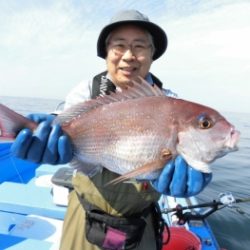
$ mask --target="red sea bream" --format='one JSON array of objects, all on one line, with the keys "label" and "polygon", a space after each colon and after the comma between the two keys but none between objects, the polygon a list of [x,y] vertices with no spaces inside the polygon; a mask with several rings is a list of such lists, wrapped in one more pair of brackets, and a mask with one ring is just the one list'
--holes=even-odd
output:
[{"label": "red sea bream", "polygon": [[[179,154],[194,168],[203,172],[212,172],[208,164],[230,152],[237,150],[237,144],[239,137],[239,132],[218,112],[206,106],[176,98],[168,97],[156,86],[152,86],[140,78],[140,83],[136,82],[125,90],[80,103],[64,111],[54,119],[54,123],[59,123],[64,131],[71,139],[74,149],[74,160],[72,165],[79,168],[89,176],[104,167],[123,176],[121,180],[133,177],[140,179],[155,179],[167,162]],[[34,130],[38,125],[0,104],[0,135],[1,139],[15,138],[16,134],[24,127]]]}]

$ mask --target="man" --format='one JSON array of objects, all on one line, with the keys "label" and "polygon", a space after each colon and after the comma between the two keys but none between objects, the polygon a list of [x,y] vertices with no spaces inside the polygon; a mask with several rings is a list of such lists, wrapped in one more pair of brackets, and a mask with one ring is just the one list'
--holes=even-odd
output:
[{"label": "man", "polygon": [[[79,171],[73,177],[74,190],[70,193],[67,213],[65,218],[60,250],[69,250],[126,249],[154,250],[161,249],[161,235],[159,231],[159,218],[155,204],[159,198],[160,193],[176,196],[190,196],[198,193],[211,181],[211,174],[203,174],[191,168],[180,156],[165,166],[159,178],[151,183],[131,181],[124,183],[120,183],[115,186],[105,186],[106,183],[116,178],[118,175],[105,169],[89,176]],[[90,85],[82,83],[72,90],[66,99],[66,108],[86,99],[94,98],[101,94],[107,94],[111,91],[120,91],[130,85],[132,80],[139,76],[145,79],[151,84],[156,84],[162,89],[162,84],[159,79],[149,72],[152,62],[160,57],[165,51],[167,47],[167,37],[164,31],[157,25],[149,21],[147,17],[135,10],[121,11],[112,19],[110,24],[104,27],[99,36],[97,44],[97,56],[106,59],[107,71],[95,76]],[[52,117],[47,115],[33,115],[33,119],[40,123],[37,130],[34,134],[26,129],[20,132],[11,148],[15,155],[35,162],[57,164],[69,162],[72,158],[72,149],[68,136],[63,134],[59,125],[51,125]],[[170,91],[166,92],[171,95]]]}]

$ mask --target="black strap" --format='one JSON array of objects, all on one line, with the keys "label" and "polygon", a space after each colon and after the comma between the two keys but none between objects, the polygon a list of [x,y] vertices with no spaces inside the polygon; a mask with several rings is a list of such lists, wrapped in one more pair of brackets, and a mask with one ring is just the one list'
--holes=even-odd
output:
[{"label": "black strap", "polygon": [[101,94],[110,94],[110,92],[115,92],[116,86],[106,77],[107,73],[107,71],[105,71],[97,75],[93,78],[92,85],[91,97],[92,99],[95,98]]},{"label": "black strap", "polygon": [[161,81],[154,75],[151,73],[151,76],[154,84],[156,84],[161,90],[163,86],[163,85]]}]

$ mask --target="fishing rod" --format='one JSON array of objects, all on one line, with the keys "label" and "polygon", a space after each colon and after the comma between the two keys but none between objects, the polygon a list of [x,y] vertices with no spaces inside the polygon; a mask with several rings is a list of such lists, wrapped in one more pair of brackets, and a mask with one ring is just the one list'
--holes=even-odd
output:
[{"label": "fishing rod", "polygon": [[[178,224],[181,225],[185,224],[187,221],[194,220],[202,220],[204,219],[216,211],[225,207],[233,207],[233,205],[239,203],[250,202],[250,197],[244,198],[234,198],[234,197],[231,192],[227,192],[225,193],[221,193],[219,196],[219,200],[214,200],[211,202],[202,203],[194,205],[180,206],[182,205],[178,204],[173,208],[166,208],[161,210],[161,212],[165,214],[170,213],[175,213],[172,215],[176,215],[178,219]],[[186,210],[196,209],[194,208],[211,208],[202,213],[198,213],[194,211],[190,212],[183,212]]]}]

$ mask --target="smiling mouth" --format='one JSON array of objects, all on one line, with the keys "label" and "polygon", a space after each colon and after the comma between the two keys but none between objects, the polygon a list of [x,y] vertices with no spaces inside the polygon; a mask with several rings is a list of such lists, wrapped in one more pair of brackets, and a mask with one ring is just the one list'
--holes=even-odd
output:
[{"label": "smiling mouth", "polygon": [[132,73],[136,71],[138,69],[135,67],[120,67],[119,69],[123,71],[123,72]]}]

